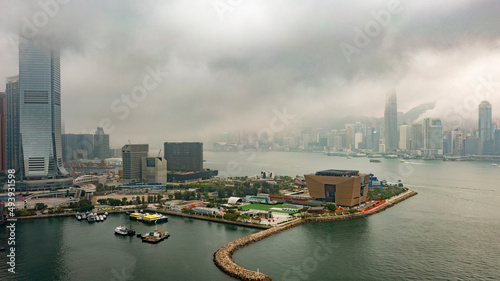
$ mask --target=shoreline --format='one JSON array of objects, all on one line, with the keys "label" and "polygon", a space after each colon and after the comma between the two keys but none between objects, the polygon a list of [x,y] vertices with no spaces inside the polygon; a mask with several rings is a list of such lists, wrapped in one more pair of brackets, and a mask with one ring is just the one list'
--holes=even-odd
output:
[{"label": "shoreline", "polygon": [[[255,228],[262,229],[267,229],[272,228],[272,226],[266,225],[261,225],[243,222],[225,220],[223,219],[208,217],[196,215],[186,214],[174,211],[166,210],[162,210],[150,208],[146,208],[144,211],[154,212],[171,215],[189,218],[202,220],[214,222],[219,223],[230,224],[238,226]],[[40,219],[60,217],[68,217],[75,216],[75,213],[64,213],[60,214],[48,214],[29,216],[25,216],[15,217],[15,219],[20,220]],[[130,210],[119,209],[121,210],[116,210],[108,211],[108,214],[121,213],[125,213]],[[96,212],[99,214],[104,214],[104,212]]]},{"label": "shoreline", "polygon": [[268,237],[282,232],[297,226],[311,222],[321,222],[345,220],[360,218],[363,218],[383,211],[413,196],[417,195],[417,192],[410,190],[401,194],[396,197],[389,200],[384,204],[376,208],[366,212],[339,216],[327,217],[321,217],[307,218],[294,221],[286,225],[272,228],[237,239],[219,248],[213,255],[213,260],[215,264],[221,271],[230,276],[240,280],[250,281],[251,280],[263,280],[267,281],[272,279],[271,277],[263,273],[253,271],[245,268],[237,264],[233,259],[233,254],[239,249]]}]

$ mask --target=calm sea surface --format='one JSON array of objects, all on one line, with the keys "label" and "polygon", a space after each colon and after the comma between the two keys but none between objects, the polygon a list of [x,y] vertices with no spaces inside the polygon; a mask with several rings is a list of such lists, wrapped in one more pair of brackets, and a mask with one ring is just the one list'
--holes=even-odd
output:
[{"label": "calm sea surface", "polygon": [[[350,221],[306,224],[266,239],[238,251],[234,258],[240,265],[266,273],[276,280],[500,280],[500,168],[485,162],[452,162],[411,160],[403,164],[399,159],[382,159],[382,163],[370,163],[367,158],[352,158],[330,157],[314,153],[283,153],[277,152],[239,153],[205,152],[205,167],[219,170],[221,174],[233,176],[251,176],[267,170],[280,175],[301,175],[323,169],[355,169],[361,172],[372,172],[381,178],[393,182],[399,180],[420,194],[375,216]],[[143,244],[137,237],[117,237],[112,233],[115,227],[129,221],[125,215],[111,215],[106,222],[90,224],[71,218],[58,218],[17,222],[16,230],[16,275],[7,272],[6,252],[0,252],[0,280],[230,280],[212,264],[212,255],[223,244],[260,230],[169,216],[169,223],[163,225],[173,236],[157,245]],[[143,232],[152,227],[135,222],[133,227]],[[4,246],[7,233],[4,227],[0,231],[0,244]]]}]

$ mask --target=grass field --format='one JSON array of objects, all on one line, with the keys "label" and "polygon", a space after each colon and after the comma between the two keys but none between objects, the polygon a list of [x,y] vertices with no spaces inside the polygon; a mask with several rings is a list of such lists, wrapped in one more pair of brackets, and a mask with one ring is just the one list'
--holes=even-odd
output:
[{"label": "grass field", "polygon": [[[248,210],[250,209],[267,211],[271,209],[272,208],[278,208],[301,209],[297,207],[288,206],[284,206],[283,204],[270,205],[264,204],[251,204],[249,205],[242,206],[243,211],[244,210]],[[283,213],[293,214],[294,212],[283,211],[279,210],[271,210],[273,211]]]}]

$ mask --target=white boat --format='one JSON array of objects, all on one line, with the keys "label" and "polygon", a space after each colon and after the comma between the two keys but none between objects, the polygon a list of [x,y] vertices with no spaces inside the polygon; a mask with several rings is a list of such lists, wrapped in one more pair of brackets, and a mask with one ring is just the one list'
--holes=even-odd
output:
[{"label": "white boat", "polygon": [[100,215],[99,217],[101,221],[104,221],[104,219],[103,215]]},{"label": "white boat", "polygon": [[82,216],[81,215],[77,215],[76,219],[77,217],[77,220],[81,221],[79,220],[82,220]]},{"label": "white boat", "polygon": [[104,215],[107,216],[109,215],[108,212],[105,212]]},{"label": "white boat", "polygon": [[490,165],[492,166],[498,166],[498,164],[494,163],[492,164]]},{"label": "white boat", "polygon": [[128,236],[133,235],[135,234],[135,230],[131,229],[127,229],[126,226],[122,225],[115,228],[115,234],[124,236]]}]

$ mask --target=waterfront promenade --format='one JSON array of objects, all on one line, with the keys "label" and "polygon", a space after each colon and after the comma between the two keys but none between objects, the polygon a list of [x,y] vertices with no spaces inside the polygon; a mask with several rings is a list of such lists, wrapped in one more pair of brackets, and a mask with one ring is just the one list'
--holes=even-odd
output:
[{"label": "waterfront promenade", "polygon": [[417,192],[409,190],[388,200],[383,204],[367,212],[357,213],[347,215],[335,216],[315,217],[300,219],[291,222],[285,225],[268,229],[230,242],[222,247],[214,253],[213,260],[215,264],[220,270],[229,275],[240,280],[250,281],[251,280],[272,280],[271,277],[263,273],[253,271],[242,267],[235,263],[232,257],[237,250],[248,245],[302,224],[312,222],[322,222],[344,220],[366,217],[380,212],[417,194]]}]

